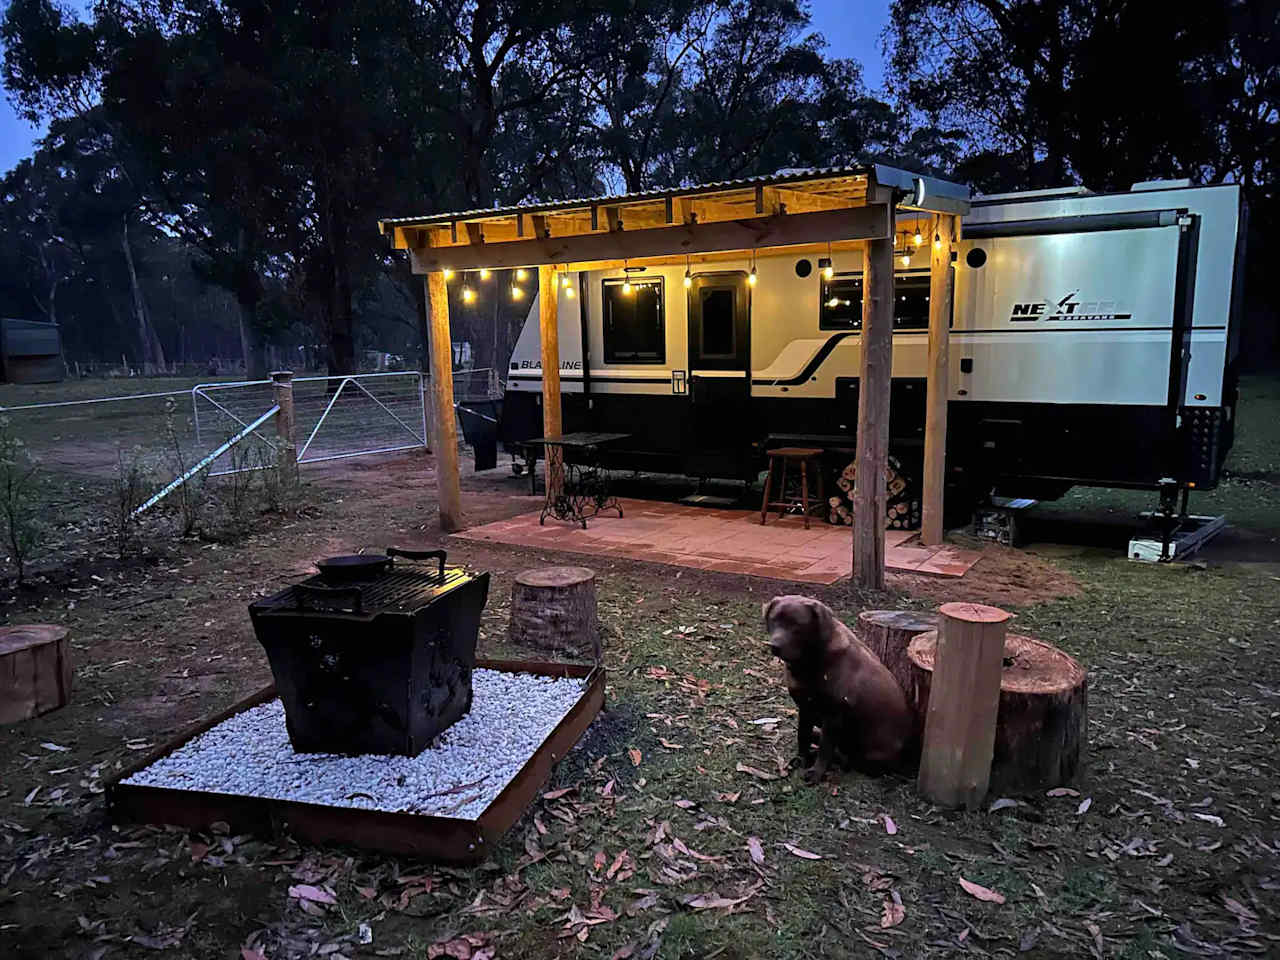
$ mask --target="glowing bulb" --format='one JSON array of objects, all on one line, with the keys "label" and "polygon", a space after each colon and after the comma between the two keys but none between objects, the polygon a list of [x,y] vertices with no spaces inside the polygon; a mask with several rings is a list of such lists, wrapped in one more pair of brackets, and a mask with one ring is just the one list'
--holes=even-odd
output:
[{"label": "glowing bulb", "polygon": [[470,303],[474,301],[475,297],[475,292],[470,286],[464,286],[461,291],[463,303]]},{"label": "glowing bulb", "polygon": [[524,292],[522,288],[512,284],[511,291],[512,299],[517,301],[523,298]]},{"label": "glowing bulb", "polygon": [[454,271],[446,267],[443,271],[443,276],[446,282],[452,279],[454,275]]},{"label": "glowing bulb", "polygon": [[840,306],[840,299],[833,297],[827,303],[828,308],[834,308]]},{"label": "glowing bulb", "polygon": [[629,281],[629,279],[623,281],[622,292],[625,294],[632,294],[632,286]]},{"label": "glowing bulb", "polygon": [[910,267],[910,255],[905,253],[901,256],[901,262],[903,267]]},{"label": "glowing bulb", "polygon": [[561,286],[566,289],[570,288],[571,284],[567,274],[561,276]]},{"label": "glowing bulb", "polygon": [[575,292],[573,286],[565,286],[565,294],[566,298],[571,299],[575,298]]},{"label": "glowing bulb", "polygon": [[914,245],[918,247],[922,245],[924,240],[923,235],[917,230],[914,235],[913,240]]},{"label": "glowing bulb", "polygon": [[692,286],[692,277],[689,271],[687,269],[683,279],[683,286],[687,289]]},{"label": "glowing bulb", "polygon": [[479,277],[482,281],[490,279],[491,271],[487,268],[481,268],[479,271]]},{"label": "glowing bulb", "polygon": [[834,275],[834,267],[829,265],[823,269],[823,273],[824,279],[829,280],[833,279]]},{"label": "glowing bulb", "polygon": [[516,279],[519,281],[523,281],[527,279],[527,271],[523,268],[518,268],[515,272]]},{"label": "glowing bulb", "polygon": [[942,245],[942,241],[939,234],[935,233],[935,236],[933,241],[933,245],[935,249],[941,249]]},{"label": "glowing bulb", "polygon": [[758,278],[756,268],[753,266],[748,277],[748,284],[754,287],[757,283]]}]

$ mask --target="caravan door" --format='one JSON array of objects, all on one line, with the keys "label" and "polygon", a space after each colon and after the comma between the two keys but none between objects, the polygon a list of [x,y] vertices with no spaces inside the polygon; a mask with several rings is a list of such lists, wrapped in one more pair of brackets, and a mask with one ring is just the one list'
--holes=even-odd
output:
[{"label": "caravan door", "polygon": [[729,478],[744,477],[750,454],[750,417],[746,414],[750,400],[750,328],[751,292],[745,271],[697,273],[688,290],[688,348],[692,418],[692,445],[687,454],[686,468],[691,475]]}]

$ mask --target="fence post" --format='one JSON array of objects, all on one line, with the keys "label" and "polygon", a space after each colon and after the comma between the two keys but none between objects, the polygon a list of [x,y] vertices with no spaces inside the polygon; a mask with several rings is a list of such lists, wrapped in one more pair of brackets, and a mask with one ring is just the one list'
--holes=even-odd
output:
[{"label": "fence post", "polygon": [[293,371],[275,371],[270,374],[273,386],[274,404],[280,408],[276,417],[277,447],[277,468],[282,486],[292,486],[297,482],[298,474],[295,420],[292,381]]}]

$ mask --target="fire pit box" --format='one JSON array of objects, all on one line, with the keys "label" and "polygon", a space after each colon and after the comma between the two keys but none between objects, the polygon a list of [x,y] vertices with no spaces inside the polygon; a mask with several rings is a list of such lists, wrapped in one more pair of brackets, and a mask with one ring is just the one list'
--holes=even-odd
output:
[{"label": "fire pit box", "polygon": [[[405,551],[388,549],[392,562],[386,569],[334,588],[319,574],[249,606],[250,616],[258,639],[266,652],[284,709],[290,741],[297,752],[417,755],[470,709],[477,637],[489,583],[488,572],[473,576],[459,569],[445,569],[446,551]],[[435,569],[415,561],[438,560]]]}]

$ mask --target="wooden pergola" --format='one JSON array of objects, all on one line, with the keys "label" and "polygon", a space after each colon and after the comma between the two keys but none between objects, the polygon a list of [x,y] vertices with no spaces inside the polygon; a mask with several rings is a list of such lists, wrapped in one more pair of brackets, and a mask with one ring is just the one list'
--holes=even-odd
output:
[{"label": "wooden pergola", "polygon": [[[381,220],[378,227],[396,249],[408,250],[414,274],[425,274],[430,315],[430,355],[441,528],[449,533],[462,528],[451,362],[452,358],[447,282],[451,273],[484,269],[537,268],[539,277],[544,436],[561,433],[561,401],[556,272],[680,262],[695,254],[703,262],[784,247],[796,253],[862,248],[865,273],[856,461],[858,477],[883,477],[887,465],[893,326],[895,236],[898,229],[919,230],[932,244],[922,542],[941,543],[948,378],[948,338],[954,285],[951,248],[970,205],[967,187],[880,165],[783,172],[777,175],[630,194]],[[885,484],[857,483],[854,502],[853,559],[855,582],[870,587],[883,587]]]}]

